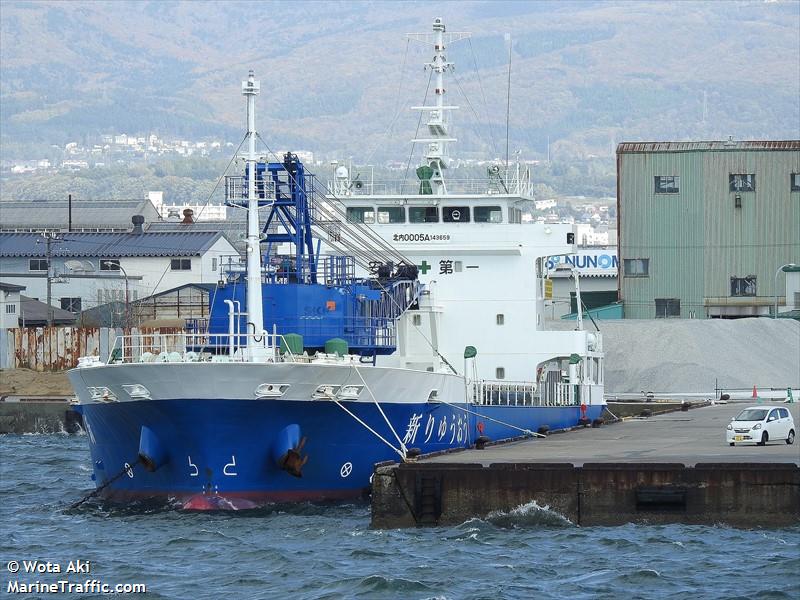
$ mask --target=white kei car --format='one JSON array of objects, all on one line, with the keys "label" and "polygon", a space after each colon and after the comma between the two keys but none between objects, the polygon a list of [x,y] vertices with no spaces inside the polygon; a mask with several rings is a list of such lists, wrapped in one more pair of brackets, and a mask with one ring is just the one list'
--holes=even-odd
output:
[{"label": "white kei car", "polygon": [[732,447],[737,443],[754,443],[763,446],[769,441],[783,441],[787,444],[793,444],[795,439],[795,427],[792,415],[786,407],[752,406],[746,408],[727,425],[726,440]]}]

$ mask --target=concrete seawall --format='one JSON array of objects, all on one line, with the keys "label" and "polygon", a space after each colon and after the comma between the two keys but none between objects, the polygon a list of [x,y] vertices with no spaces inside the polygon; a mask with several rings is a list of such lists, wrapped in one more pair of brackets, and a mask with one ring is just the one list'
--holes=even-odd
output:
[{"label": "concrete seawall", "polygon": [[718,523],[747,527],[792,525],[800,522],[800,467],[794,464],[765,464],[705,463],[689,467],[675,463],[588,464],[578,467],[568,464],[501,463],[485,466],[478,464],[434,464],[419,463],[377,468],[373,481],[372,526],[378,528],[412,527],[426,525],[456,524],[500,510],[508,511],[532,501],[556,511],[577,525],[616,525],[630,522],[655,524],[676,522],[693,524]]},{"label": "concrete seawall", "polygon": [[7,396],[0,398],[0,434],[51,433],[65,432],[70,433],[77,433],[82,427],[82,417],[64,397]]},{"label": "concrete seawall", "polygon": [[[730,446],[723,440],[726,424],[743,406],[727,405],[696,409],[619,423],[597,429],[583,429],[545,439],[497,445],[482,451],[469,450],[398,465],[377,466],[373,479],[372,527],[387,528],[456,524],[497,511],[509,511],[534,501],[540,506],[546,506],[579,525],[613,525],[627,523],[679,523],[702,524],[723,523],[740,527],[793,525],[800,522],[800,449],[779,439],[767,446]],[[797,424],[797,405],[779,404],[790,408]]]}]

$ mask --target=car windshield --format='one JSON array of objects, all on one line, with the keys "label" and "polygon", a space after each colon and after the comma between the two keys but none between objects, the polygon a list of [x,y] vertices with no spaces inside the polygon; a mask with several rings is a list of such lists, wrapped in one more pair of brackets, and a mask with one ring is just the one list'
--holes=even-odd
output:
[{"label": "car windshield", "polygon": [[737,421],[761,421],[766,417],[767,413],[767,409],[744,409],[736,418]]}]

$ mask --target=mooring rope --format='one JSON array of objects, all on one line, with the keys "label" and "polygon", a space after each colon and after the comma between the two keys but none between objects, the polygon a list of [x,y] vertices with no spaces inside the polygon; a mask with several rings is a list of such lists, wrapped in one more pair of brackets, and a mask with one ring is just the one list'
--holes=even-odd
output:
[{"label": "mooring rope", "polygon": [[387,424],[389,428],[398,442],[402,451],[402,455],[405,460],[408,450],[404,443],[399,436],[384,412],[382,408],[373,393],[371,389],[358,369],[357,365],[352,365],[356,373],[357,374],[372,398],[375,405]]},{"label": "mooring rope", "polygon": [[546,438],[547,436],[539,433],[504,422],[478,413],[459,406],[454,404],[452,404],[437,398],[431,402],[438,402],[474,415],[486,420],[500,424],[522,432],[527,435],[538,437]]}]

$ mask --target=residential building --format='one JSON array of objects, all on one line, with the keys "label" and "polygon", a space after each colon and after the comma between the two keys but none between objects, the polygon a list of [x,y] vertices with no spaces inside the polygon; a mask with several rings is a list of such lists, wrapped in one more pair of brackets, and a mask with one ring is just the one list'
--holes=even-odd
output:
[{"label": "residential building", "polygon": [[18,322],[21,311],[21,303],[20,292],[25,289],[25,286],[0,282],[0,330],[5,329],[18,327]]},{"label": "residential building", "polygon": [[46,302],[48,275],[51,283],[51,304],[75,314],[97,305],[115,301],[131,301],[191,283],[216,283],[220,278],[220,267],[226,258],[239,255],[229,241],[218,231],[173,230],[169,231],[143,231],[139,222],[131,232],[120,233],[108,232],[62,232],[51,243],[51,258],[48,266],[47,245],[42,235],[35,233],[3,233],[0,237],[0,278],[7,282],[23,285],[30,296]]},{"label": "residential building", "polygon": [[617,209],[620,274],[619,283],[626,318],[676,317],[681,318],[729,318],[770,315],[777,295],[780,311],[786,310],[786,278],[775,275],[778,268],[788,263],[800,264],[800,140],[780,141],[727,141],[705,142],[620,143],[617,149],[618,188]]}]

